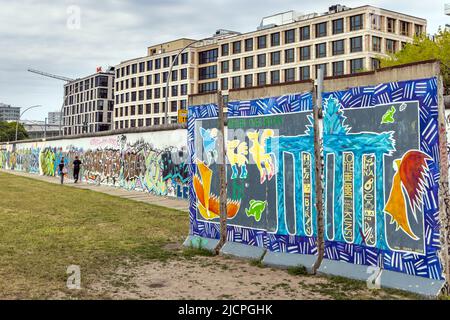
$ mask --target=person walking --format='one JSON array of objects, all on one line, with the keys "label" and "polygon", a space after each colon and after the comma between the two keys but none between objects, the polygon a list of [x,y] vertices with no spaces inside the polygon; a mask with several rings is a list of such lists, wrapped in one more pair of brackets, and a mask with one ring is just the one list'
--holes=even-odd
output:
[{"label": "person walking", "polygon": [[65,167],[64,157],[62,157],[58,166],[58,172],[60,175],[61,180],[60,180],[62,185],[64,182],[64,175],[67,173],[67,169]]},{"label": "person walking", "polygon": [[[78,156],[75,156],[75,160],[73,162],[73,173],[74,183],[77,183],[79,179],[80,167],[82,163]],[[80,180],[81,182],[81,179]]]}]

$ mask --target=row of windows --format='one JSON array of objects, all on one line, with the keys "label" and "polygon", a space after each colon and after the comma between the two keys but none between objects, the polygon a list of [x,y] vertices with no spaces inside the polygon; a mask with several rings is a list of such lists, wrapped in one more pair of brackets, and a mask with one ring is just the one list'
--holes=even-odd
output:
[{"label": "row of windows", "polygon": [[[141,104],[137,105],[124,106],[115,108],[115,118],[122,117],[149,114],[157,114],[165,112],[165,102],[160,103],[156,102],[156,103]],[[187,100],[181,100],[177,101],[175,100],[170,102],[170,107],[169,112],[176,112],[181,109],[187,109]]]},{"label": "row of windows", "polygon": [[79,93],[72,95],[68,96],[65,100],[65,105],[70,105],[78,103],[86,102],[90,100],[99,99],[108,99],[108,90],[110,89],[104,88],[97,88],[99,89],[87,91],[83,93]]},{"label": "row of windows", "polygon": [[[172,56],[168,56],[163,58],[157,58],[153,60],[150,60],[121,67],[116,70],[116,78],[127,76],[131,74],[134,74],[146,72],[163,68],[169,68],[172,60],[174,66],[177,66],[179,58],[178,59],[176,54]],[[186,52],[181,54],[181,60],[180,64],[183,65],[188,63],[188,54],[190,54]]]},{"label": "row of windows", "polygon": [[[312,77],[311,70],[311,66],[299,67],[298,78],[296,75],[296,68],[290,68],[282,70],[275,70],[268,72],[262,72],[255,74],[250,74],[242,76],[237,76],[229,78],[220,78],[221,90],[245,88],[256,86],[263,86],[267,84],[277,84],[282,82],[281,75],[283,75],[284,82],[290,82],[300,80],[307,80]],[[324,75],[340,76],[344,74],[344,70],[345,60],[332,62],[331,65],[331,70],[328,70],[330,64],[318,64],[314,66],[317,74],[317,70],[320,68],[324,68]],[[348,60],[350,73],[356,73],[364,70],[364,58],[360,58],[358,59],[354,59]],[[379,68],[379,61],[376,59],[372,59],[372,68],[375,69]],[[270,83],[269,80],[269,75],[270,77]]]},{"label": "row of windows", "polygon": [[[115,121],[115,129],[124,129],[138,127],[144,127],[144,125],[147,127],[154,125],[158,125],[166,123],[165,122],[165,118],[163,117],[160,117],[156,118],[146,118],[134,119]],[[169,118],[170,123],[175,123],[177,122],[177,118],[176,116],[174,117],[170,117],[170,120]]]},{"label": "row of windows", "polygon": [[98,87],[108,87],[108,83],[109,77],[107,76],[97,76],[86,80],[70,84],[70,85],[65,86],[65,95],[67,96],[76,93],[84,91]]},{"label": "row of windows", "polygon": [[64,107],[63,112],[64,116],[90,112],[96,111],[94,110],[100,111],[104,110],[106,106],[108,110],[112,111],[114,106],[112,101],[111,100],[107,101],[101,100],[97,100],[99,101],[94,101],[82,103],[66,107]]},{"label": "row of windows", "polygon": [[[120,94],[116,94],[115,98],[116,104],[123,103],[155,99],[166,98],[166,88],[164,87],[162,88],[158,88],[142,90],[124,93]],[[188,94],[188,84],[183,84],[181,85],[176,85],[170,86],[170,96],[173,97],[180,96],[184,96]]]},{"label": "row of windows", "polygon": [[[158,73],[151,75],[141,76],[119,81],[116,81],[116,91],[125,90],[131,88],[153,85],[155,85],[167,82],[169,73],[167,71],[162,73]],[[179,70],[173,70],[171,76],[171,82],[173,81],[186,80],[188,76],[187,71],[187,67]]]},{"label": "row of windows", "polygon": [[[273,47],[281,45],[281,32],[276,32],[269,35],[262,35],[255,38],[251,38],[221,45],[221,56],[226,56],[230,54],[238,54],[242,52],[242,43],[243,41],[244,51],[246,52],[254,50],[255,44],[257,49],[263,49],[267,48],[269,44]],[[296,28],[284,31],[284,44],[295,43],[299,38],[299,41],[303,41],[311,39],[311,26],[305,26],[298,29]],[[350,31],[355,31],[363,29],[363,14],[350,17]],[[315,35],[316,38],[324,37],[328,35],[328,22],[323,22],[314,25]],[[340,34],[344,32],[344,18],[340,18],[332,21],[332,34]],[[297,36],[297,30],[299,30],[299,34]]]},{"label": "row of windows", "polygon": [[106,123],[98,123],[96,124],[89,124],[91,125],[86,124],[81,126],[76,126],[72,127],[64,128],[64,135],[68,135],[86,133],[91,133],[105,131],[109,131],[110,129],[110,124]]},{"label": "row of windows", "polygon": [[81,115],[77,115],[65,117],[63,121],[65,126],[84,125],[89,124],[87,123],[92,123],[111,122],[112,118],[112,112],[107,112],[106,117],[104,117],[104,113],[102,112],[95,112],[93,113]]}]

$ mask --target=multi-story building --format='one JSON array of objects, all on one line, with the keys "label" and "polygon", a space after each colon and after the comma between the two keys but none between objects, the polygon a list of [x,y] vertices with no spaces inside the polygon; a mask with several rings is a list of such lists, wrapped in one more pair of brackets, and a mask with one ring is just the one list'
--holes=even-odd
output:
[{"label": "multi-story building", "polygon": [[20,116],[20,107],[12,107],[11,105],[3,104],[5,103],[0,103],[0,121],[15,121],[19,120]]},{"label": "multi-story building", "polygon": [[445,4],[445,10],[444,8],[445,14],[450,16],[450,2],[449,4]]},{"label": "multi-story building", "polygon": [[181,58],[175,65],[169,89],[169,121],[174,123],[177,109],[185,108],[188,94],[204,93],[220,90],[226,98],[229,89],[234,89],[305,80],[316,78],[318,68],[323,68],[326,76],[338,76],[379,68],[379,57],[398,52],[407,42],[412,42],[414,35],[426,32],[426,20],[392,11],[369,6],[364,6],[351,9],[338,4],[329,8],[328,12],[321,14],[315,13],[304,15],[291,11],[264,18],[256,31],[245,33],[218,31],[211,41],[204,41],[183,49],[195,40],[182,39],[148,48],[148,56],[126,61],[116,67],[114,128],[122,128],[154,125],[164,123],[164,110],[165,86],[171,61],[182,50]]},{"label": "multi-story building", "polygon": [[106,73],[101,71],[83,78],[72,81],[64,85],[63,129],[63,135],[70,135],[86,133],[92,133],[111,130],[112,119],[112,115],[114,107],[114,68],[110,68]]},{"label": "multi-story building", "polygon": [[116,66],[115,89],[114,129],[140,127],[164,124],[166,113],[166,89],[171,63],[174,62],[169,81],[167,114],[169,123],[177,122],[177,114],[178,110],[187,108],[187,96],[197,92],[196,86],[199,76],[197,72],[198,59],[197,54],[199,47],[213,46],[218,38],[229,36],[230,32],[222,31],[210,40],[200,41],[189,39],[181,39],[148,47],[146,56],[122,62]]},{"label": "multi-story building", "polygon": [[47,121],[48,124],[50,125],[55,124],[59,125],[61,118],[61,112],[57,111],[58,112],[48,112]]}]

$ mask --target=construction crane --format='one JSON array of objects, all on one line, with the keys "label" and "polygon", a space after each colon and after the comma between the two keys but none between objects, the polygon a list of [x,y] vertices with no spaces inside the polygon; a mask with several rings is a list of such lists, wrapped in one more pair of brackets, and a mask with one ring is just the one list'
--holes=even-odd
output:
[{"label": "construction crane", "polygon": [[56,75],[41,71],[34,69],[29,68],[27,71],[33,73],[38,74],[43,76],[52,78],[68,82],[75,80],[67,77],[61,76]]},{"label": "construction crane", "polygon": [[[52,78],[68,82],[75,80],[70,78],[56,75],[41,71],[29,68],[27,71],[33,73],[38,74],[43,76]],[[60,112],[61,116],[60,115],[59,132],[60,137],[62,134],[62,127],[63,113],[63,109],[65,105],[67,96],[66,98],[65,96]],[[71,91],[68,93],[71,94]]]}]

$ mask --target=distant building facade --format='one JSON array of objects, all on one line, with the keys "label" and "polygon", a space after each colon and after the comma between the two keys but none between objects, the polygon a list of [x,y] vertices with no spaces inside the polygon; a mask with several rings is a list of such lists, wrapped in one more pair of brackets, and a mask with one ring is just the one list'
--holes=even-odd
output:
[{"label": "distant building facade", "polygon": [[20,107],[12,107],[11,105],[3,104],[5,103],[0,103],[0,121],[17,121],[20,117]]},{"label": "distant building facade", "polygon": [[[413,41],[414,35],[426,33],[426,20],[397,12],[369,6],[364,6],[352,9],[337,4],[322,14],[315,13],[304,15],[291,11],[264,18],[257,30],[243,34],[220,29],[210,40],[200,42],[190,39],[181,39],[149,47],[146,56],[122,62],[116,67],[115,88],[114,129],[157,125],[164,123],[166,107],[170,122],[176,122],[177,111],[186,108],[188,94],[194,94],[221,91],[226,99],[229,90],[312,79],[316,77],[318,68],[323,68],[326,76],[338,76],[376,69],[379,65],[379,57],[385,57],[402,49],[405,44]],[[170,64],[181,51],[182,52],[172,71],[168,92],[165,92]],[[168,94],[168,107],[164,104]]]},{"label": "distant building facade", "polygon": [[61,112],[57,111],[59,112],[48,112],[47,121],[48,124],[50,125],[55,124],[59,125],[60,124],[61,116]]},{"label": "distant building facade", "polygon": [[59,136],[59,123],[57,124],[46,124],[45,121],[40,121],[22,120],[24,121],[20,121],[24,128],[27,132],[30,139],[40,139]]},{"label": "distant building facade", "polygon": [[63,135],[72,135],[86,133],[92,133],[111,130],[112,116],[114,105],[114,70],[112,69],[105,72],[100,71],[96,73],[83,78],[72,81],[64,85],[63,131]]}]

